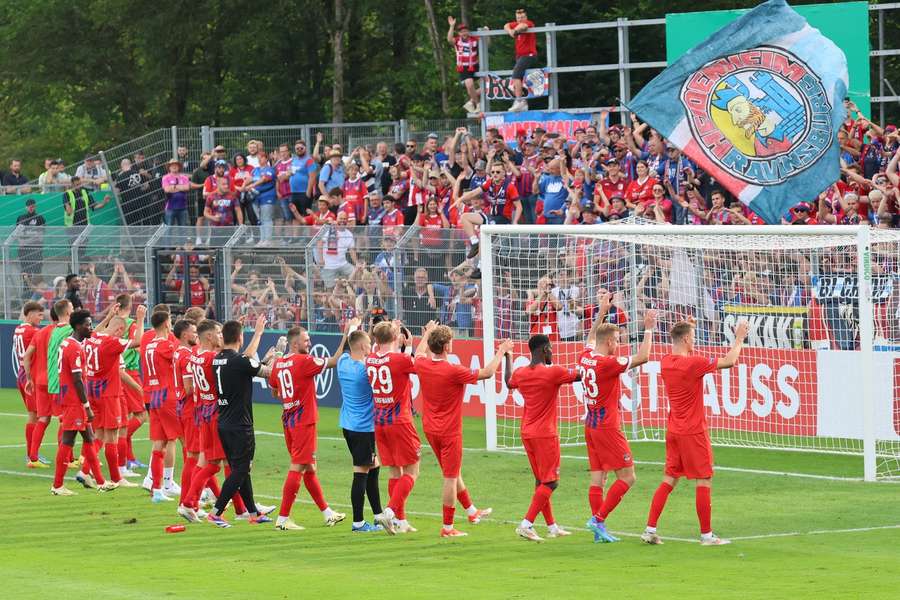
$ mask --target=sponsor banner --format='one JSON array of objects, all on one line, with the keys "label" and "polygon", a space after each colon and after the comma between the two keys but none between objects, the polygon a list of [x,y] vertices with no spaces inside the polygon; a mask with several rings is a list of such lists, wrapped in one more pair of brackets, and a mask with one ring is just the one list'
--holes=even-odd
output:
[{"label": "sponsor banner", "polygon": [[516,130],[524,130],[528,136],[538,127],[542,127],[549,133],[556,133],[568,139],[574,138],[574,130],[580,127],[585,128],[591,125],[591,115],[586,113],[581,114],[553,111],[534,111],[504,113],[485,116],[485,124],[487,128],[496,127],[506,142],[512,147],[516,147]]},{"label": "sponsor banner", "polygon": [[[483,80],[483,92],[488,100],[515,100],[510,77],[488,74]],[[548,70],[543,69],[530,69],[525,72],[523,84],[528,99],[547,96],[549,92],[550,79]]]},{"label": "sponsor banner", "polygon": [[739,321],[746,320],[750,328],[746,343],[748,347],[780,348],[785,349],[802,349],[808,346],[805,342],[805,330],[808,312],[807,307],[795,307],[728,305],[724,307],[725,315],[722,320],[722,333],[728,345],[734,341],[734,331]]},{"label": "sponsor banner", "polygon": [[[832,301],[855,302],[858,297],[858,276],[850,274],[824,274],[812,277],[813,294],[816,299],[822,301]],[[872,279],[872,296],[873,302],[880,302],[889,299],[893,293],[894,282],[892,275],[874,275]]]}]

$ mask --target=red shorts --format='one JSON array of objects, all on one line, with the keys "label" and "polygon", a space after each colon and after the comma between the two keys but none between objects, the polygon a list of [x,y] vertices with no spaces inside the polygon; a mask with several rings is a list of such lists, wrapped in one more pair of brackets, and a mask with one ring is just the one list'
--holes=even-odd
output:
[{"label": "red shorts", "polygon": [[313,464],[316,462],[317,434],[316,423],[299,425],[291,427],[284,427],[284,434],[286,446],[290,454],[292,464]]},{"label": "red shorts", "polygon": [[560,472],[560,443],[558,437],[544,437],[540,438],[523,438],[523,444],[531,466],[535,479],[544,483],[558,480]]},{"label": "red shorts", "polygon": [[98,399],[91,401],[91,406],[95,416],[92,422],[94,429],[108,429],[106,430],[119,429],[122,425],[121,408],[118,396],[102,396]]},{"label": "red shorts", "polygon": [[58,394],[49,394],[47,385],[35,385],[34,400],[37,416],[39,417],[60,416],[62,413],[62,406],[57,403],[58,398]]},{"label": "red shorts", "polygon": [[182,412],[181,423],[183,435],[183,443],[186,452],[193,453],[198,453],[202,450],[200,436],[200,431],[195,421],[193,404],[186,404]]},{"label": "red shorts", "polygon": [[174,406],[164,405],[159,409],[150,409],[150,439],[154,441],[169,441],[178,439],[182,437],[182,427],[181,422],[176,413]]},{"label": "red shorts", "polygon": [[86,412],[82,405],[78,404],[69,404],[63,406],[63,412],[60,418],[60,427],[62,431],[84,431],[88,424]]},{"label": "red shorts", "polygon": [[459,477],[461,469],[462,455],[462,435],[447,435],[433,434],[426,432],[426,438],[434,453],[440,466],[444,478],[452,478]]},{"label": "red shorts", "polygon": [[27,412],[32,413],[37,413],[37,407],[34,393],[28,395],[25,391],[26,380],[23,374],[18,377],[17,386],[26,408]]},{"label": "red shorts", "polygon": [[214,416],[208,423],[201,421],[200,428],[200,435],[201,449],[207,461],[225,460],[226,456],[219,437],[218,430],[217,417]]},{"label": "red shorts", "polygon": [[415,464],[420,460],[421,450],[421,443],[414,425],[410,423],[399,423],[390,425],[375,426],[375,436],[378,454],[383,465],[400,467]]},{"label": "red shorts", "polygon": [[675,434],[667,432],[666,437],[666,446],[665,475],[672,477],[685,477],[689,479],[707,479],[713,477],[713,452],[707,431],[695,434]]},{"label": "red shorts", "polygon": [[[123,394],[127,407],[127,411],[122,413],[125,415],[128,413],[140,413],[146,411],[143,393],[132,388],[123,382],[122,385]],[[140,385],[142,380],[138,371],[129,371],[125,372]]]},{"label": "red shorts", "polygon": [[629,444],[621,430],[617,428],[590,428],[586,427],[585,431],[590,469],[592,471],[614,471],[628,467],[632,467],[634,463]]}]

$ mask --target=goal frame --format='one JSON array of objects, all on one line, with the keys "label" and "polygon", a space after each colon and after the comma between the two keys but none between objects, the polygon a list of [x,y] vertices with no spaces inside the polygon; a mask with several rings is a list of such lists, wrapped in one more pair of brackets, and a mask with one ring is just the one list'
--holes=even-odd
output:
[{"label": "goal frame", "polygon": [[[863,397],[863,442],[864,480],[876,481],[876,451],[873,346],[874,320],[871,296],[871,252],[870,229],[865,225],[852,226],[818,225],[807,226],[771,225],[738,226],[734,225],[554,225],[486,225],[480,228],[480,248],[482,279],[483,343],[483,357],[486,362],[495,353],[494,266],[491,259],[493,248],[493,234],[532,236],[544,234],[572,235],[657,236],[713,236],[717,235],[738,236],[781,235],[791,237],[847,235],[849,245],[854,235],[856,247],[856,271],[859,283],[858,309],[859,313],[860,358],[862,373],[860,390]],[[497,451],[497,390],[495,385],[485,385],[483,398],[485,413],[486,449]],[[772,449],[762,446],[744,446],[762,449]]]}]

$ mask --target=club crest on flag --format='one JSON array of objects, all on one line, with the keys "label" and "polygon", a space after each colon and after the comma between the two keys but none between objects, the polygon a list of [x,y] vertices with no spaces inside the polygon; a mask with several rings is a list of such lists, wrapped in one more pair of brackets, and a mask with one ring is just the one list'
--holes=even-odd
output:
[{"label": "club crest on flag", "polygon": [[800,59],[785,49],[763,46],[727,55],[706,63],[685,80],[680,95],[692,131],[707,157],[734,177],[754,185],[769,185],[783,182],[812,165],[824,155],[830,144],[832,107],[820,78]]}]

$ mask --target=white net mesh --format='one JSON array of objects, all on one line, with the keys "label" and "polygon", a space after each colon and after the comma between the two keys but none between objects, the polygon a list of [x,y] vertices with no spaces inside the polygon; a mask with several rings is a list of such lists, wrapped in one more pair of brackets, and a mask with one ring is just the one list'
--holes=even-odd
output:
[{"label": "white net mesh", "polygon": [[[598,295],[612,293],[612,307],[604,319],[621,326],[622,352],[636,352],[644,310],[657,309],[660,320],[650,362],[623,375],[622,415],[624,432],[633,440],[662,440],[668,408],[658,360],[669,351],[668,331],[678,320],[696,318],[696,354],[722,356],[730,346],[737,321],[747,319],[751,329],[738,366],[706,376],[704,394],[712,441],[719,445],[851,454],[863,454],[863,406],[859,388],[860,352],[856,229],[835,228],[825,233],[790,235],[798,229],[786,229],[784,234],[736,235],[726,227],[699,234],[675,233],[648,226],[635,235],[616,232],[614,226],[586,236],[576,228],[565,234],[501,232],[491,234],[490,271],[493,303],[486,303],[485,327],[492,322],[494,343],[509,336],[518,343],[514,368],[528,362],[526,342],[531,333],[548,333],[554,344],[554,363],[574,366],[598,309]],[[873,305],[876,345],[873,391],[878,402],[876,409],[879,477],[900,474],[897,389],[900,384],[897,287],[898,240],[873,237]],[[496,403],[496,435],[498,448],[518,447],[522,396],[510,393],[500,383]],[[582,391],[578,384],[560,394],[559,431],[564,446],[584,443]]]}]

